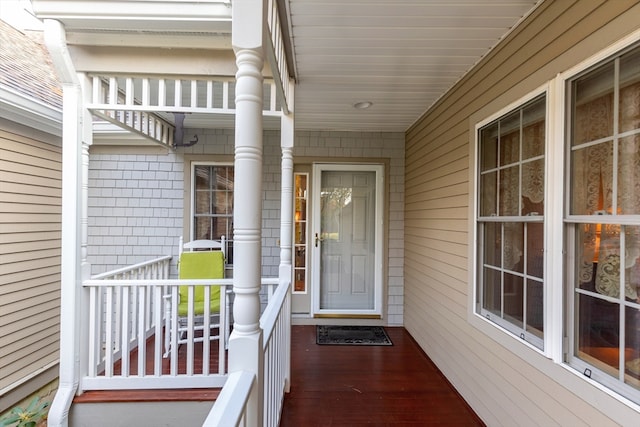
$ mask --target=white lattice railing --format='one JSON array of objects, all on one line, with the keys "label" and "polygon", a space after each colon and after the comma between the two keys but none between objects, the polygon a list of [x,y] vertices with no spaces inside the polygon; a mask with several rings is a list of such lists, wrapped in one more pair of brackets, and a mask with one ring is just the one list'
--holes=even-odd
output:
[{"label": "white lattice railing", "polygon": [[[288,387],[290,371],[290,332],[291,328],[290,317],[290,282],[281,283],[270,298],[268,306],[260,318],[260,325],[263,331],[264,371],[264,386],[263,427],[278,427],[284,399],[284,394]],[[255,375],[244,370],[232,373],[202,427],[217,427],[246,426],[246,413],[249,394],[255,385]]]},{"label": "white lattice railing", "polygon": [[[192,293],[195,286],[205,286],[205,298],[209,293],[209,286],[221,286],[221,303],[220,318],[226,320],[229,309],[227,289],[232,289],[233,279],[173,280],[167,279],[170,257],[164,257],[153,261],[95,276],[82,284],[89,293],[87,348],[87,372],[82,378],[81,389],[86,390],[222,387],[226,380],[226,332],[222,321],[218,327],[216,340],[210,342],[209,316],[205,312],[203,329],[197,330],[193,304],[189,307],[184,335],[186,343],[179,346],[176,339],[178,324],[175,320],[179,286],[188,286]],[[263,278],[262,283],[268,289],[278,284],[278,278]],[[273,290],[267,290],[267,295],[274,294]]]}]

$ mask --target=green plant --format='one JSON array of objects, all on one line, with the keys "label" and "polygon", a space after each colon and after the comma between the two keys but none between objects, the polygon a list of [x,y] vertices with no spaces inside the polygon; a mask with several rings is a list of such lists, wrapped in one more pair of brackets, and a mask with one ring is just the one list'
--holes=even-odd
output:
[{"label": "green plant", "polygon": [[18,407],[12,408],[8,415],[0,419],[0,427],[7,427],[11,426],[20,427],[35,427],[37,423],[45,418],[48,412],[49,402],[42,402],[39,397],[35,397],[25,409]]}]

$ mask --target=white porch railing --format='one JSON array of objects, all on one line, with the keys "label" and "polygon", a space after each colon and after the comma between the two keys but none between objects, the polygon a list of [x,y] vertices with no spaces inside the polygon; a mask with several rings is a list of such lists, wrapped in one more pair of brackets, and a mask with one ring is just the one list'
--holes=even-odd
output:
[{"label": "white porch railing", "polygon": [[255,374],[248,371],[240,371],[230,374],[228,379],[217,399],[212,409],[203,423],[203,427],[236,426],[246,426],[246,408],[249,396],[251,391],[255,385]]},{"label": "white porch railing", "polygon": [[[263,423],[264,427],[278,427],[284,399],[284,394],[288,388],[290,369],[290,332],[291,328],[290,317],[290,291],[291,281],[280,284],[272,296],[266,309],[260,319],[260,326],[263,331],[264,373],[264,406]],[[250,392],[255,385],[255,376],[249,372],[242,371],[232,373],[204,423],[202,427],[218,427],[245,426],[246,414],[246,406]]]},{"label": "white porch railing", "polygon": [[[192,338],[180,348],[175,341],[167,359],[162,356],[167,348],[168,336],[177,337],[177,330],[172,335],[168,329],[177,327],[177,322],[167,320],[176,315],[178,288],[182,286],[194,287],[204,285],[206,295],[210,286],[221,286],[221,306],[220,318],[224,320],[228,307],[226,290],[232,288],[234,279],[181,280],[168,279],[170,255],[154,260],[95,276],[83,283],[89,294],[89,312],[87,341],[84,345],[87,350],[87,368],[80,385],[81,390],[208,388],[224,386],[227,376],[226,335],[221,321],[217,341],[217,352],[212,350],[209,338],[210,331],[208,327],[197,333],[194,326],[193,303],[189,308],[187,337],[195,338],[196,334],[202,334],[199,345]],[[270,288],[278,284],[278,278],[262,278],[262,284]],[[268,290],[267,295],[274,294],[273,290]]]},{"label": "white porch railing", "polygon": [[264,370],[264,427],[278,427],[285,393],[289,388],[290,363],[291,313],[290,294],[291,280],[280,284],[273,295],[265,311],[260,318],[260,326],[263,332]]}]

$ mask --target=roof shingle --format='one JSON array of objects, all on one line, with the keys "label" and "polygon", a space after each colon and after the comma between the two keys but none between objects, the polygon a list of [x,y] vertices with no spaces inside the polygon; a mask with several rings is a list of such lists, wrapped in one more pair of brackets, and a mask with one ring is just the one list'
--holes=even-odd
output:
[{"label": "roof shingle", "polygon": [[31,32],[23,33],[0,19],[0,83],[24,95],[41,101],[58,109],[62,109],[62,92],[60,83],[57,77],[50,57],[46,47],[43,42],[42,32]]}]

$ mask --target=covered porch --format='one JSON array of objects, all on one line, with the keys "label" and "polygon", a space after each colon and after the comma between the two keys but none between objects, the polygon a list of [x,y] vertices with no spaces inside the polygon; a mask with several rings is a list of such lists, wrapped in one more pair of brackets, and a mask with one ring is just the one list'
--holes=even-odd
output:
[{"label": "covered porch", "polygon": [[[317,426],[397,425],[402,424],[425,425],[455,425],[480,426],[484,424],[451,385],[403,327],[387,327],[386,331],[392,342],[393,346],[324,346],[316,344],[316,327],[311,325],[294,325],[291,329],[291,389],[285,396],[280,427]],[[217,398],[220,389],[184,389],[168,391],[142,390],[125,393],[110,391],[94,391],[85,393],[75,399],[79,406],[100,402],[135,405],[152,401],[161,402],[181,400],[182,405],[197,407],[197,402],[210,402]]]},{"label": "covered porch", "polygon": [[[49,414],[49,425],[86,424],[95,417],[74,418],[74,397],[90,390],[167,390],[224,388],[206,425],[277,425],[284,393],[288,389],[293,193],[293,83],[289,78],[276,1],[237,1],[233,9],[229,1],[185,2],[136,2],[114,12],[112,2],[53,2],[33,1],[34,11],[44,20],[45,40],[63,87],[63,196],[60,385]],[[182,193],[187,181],[202,178],[178,174],[192,167],[184,151],[200,143],[196,149],[213,145],[205,135],[220,130],[231,135],[232,144],[225,144],[226,204],[233,207],[231,216],[209,215],[209,228],[194,218],[199,212]],[[281,160],[279,190],[279,263],[265,275],[262,266],[263,137],[266,129],[276,130],[280,137]],[[228,236],[226,278],[178,279],[178,240],[215,239]],[[103,176],[101,149],[107,145],[111,158],[133,154],[136,163],[119,180],[118,197],[106,196],[96,184]],[[196,313],[192,302],[185,314],[185,344],[177,343],[177,306],[180,287],[192,295],[203,288],[205,313]],[[212,293],[220,288],[219,323],[216,331],[210,323]],[[130,232],[102,231],[124,225],[146,231],[132,240]],[[189,408],[172,407],[177,418],[188,424]],[[171,159],[170,172],[148,155]],[[119,422],[119,410],[111,411],[110,425]],[[205,196],[215,198],[219,187],[209,187]],[[204,318],[200,331],[194,327],[195,316]],[[139,179],[149,170],[159,171],[151,178]],[[117,206],[125,197],[137,203]],[[116,248],[112,258],[103,250],[108,247]],[[108,216],[109,225],[101,230],[101,221]],[[186,129],[199,129],[195,136]]]}]

